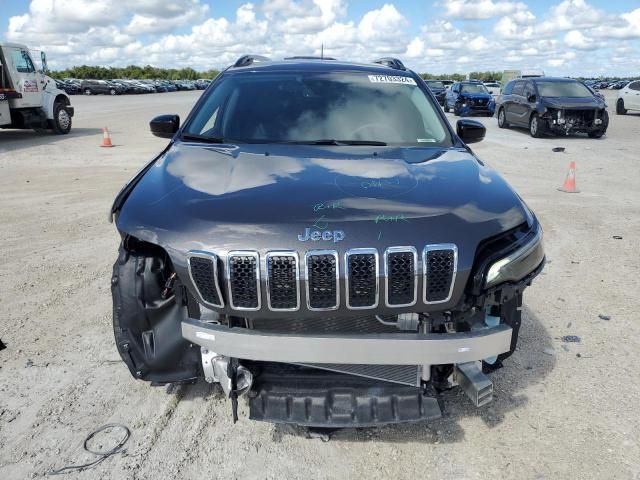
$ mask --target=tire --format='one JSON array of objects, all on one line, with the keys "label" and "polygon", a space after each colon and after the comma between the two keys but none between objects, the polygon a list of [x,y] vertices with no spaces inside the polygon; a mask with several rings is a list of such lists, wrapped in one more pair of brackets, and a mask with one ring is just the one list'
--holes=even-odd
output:
[{"label": "tire", "polygon": [[624,115],[627,113],[627,109],[625,109],[624,104],[624,100],[621,98],[619,98],[616,103],[616,114],[620,115]]},{"label": "tire", "polygon": [[54,117],[52,122],[52,126],[53,130],[56,134],[67,134],[70,132],[72,125],[72,118],[67,112],[64,105],[59,102],[54,103]]},{"label": "tire", "polygon": [[116,90],[112,88],[109,92],[111,96],[117,95],[117,91]]},{"label": "tire", "polygon": [[86,88],[83,93],[86,95],[92,95],[92,93],[91,89],[87,88]]},{"label": "tire", "polygon": [[460,116],[460,105],[457,101],[454,105],[453,112],[455,116]]},{"label": "tire", "polygon": [[498,114],[498,124],[499,128],[509,128],[509,125],[507,121],[506,123],[506,113],[504,108],[503,107],[499,109]]},{"label": "tire", "polygon": [[532,137],[536,138],[540,138],[544,136],[544,126],[538,114],[534,113],[530,118],[529,127],[529,132]]},{"label": "tire", "polygon": [[605,110],[602,117],[603,123],[601,128],[595,131],[587,133],[590,138],[600,138],[605,134],[608,127],[609,119],[608,112]]},{"label": "tire", "polygon": [[444,112],[448,113],[450,110],[446,101],[445,100],[443,107]]}]

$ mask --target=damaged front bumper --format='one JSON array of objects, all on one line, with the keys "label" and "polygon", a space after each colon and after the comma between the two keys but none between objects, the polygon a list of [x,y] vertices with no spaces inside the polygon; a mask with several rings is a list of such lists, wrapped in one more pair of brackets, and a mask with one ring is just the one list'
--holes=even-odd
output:
[{"label": "damaged front bumper", "polygon": [[605,109],[576,109],[548,108],[541,118],[546,122],[547,130],[557,134],[568,135],[574,133],[590,133],[608,129],[608,116]]},{"label": "damaged front bumper", "polygon": [[424,365],[457,364],[475,361],[497,356],[510,350],[513,328],[505,324],[469,332],[443,333],[429,333],[322,335],[278,334],[241,328],[233,328],[186,318],[182,323],[182,334],[185,339],[219,355],[246,360],[289,363],[309,363],[399,365]]},{"label": "damaged front bumper", "polygon": [[[443,333],[355,334],[326,334],[304,335],[297,333],[275,333],[208,323],[189,318],[182,321],[182,335],[186,340],[201,347],[204,374],[207,382],[220,384],[226,395],[232,400],[234,421],[237,417],[237,396],[248,392],[250,418],[255,420],[320,427],[360,427],[429,420],[440,417],[440,408],[432,389],[430,394],[424,382],[422,387],[376,381],[372,378],[354,377],[332,371],[336,365],[370,365],[380,369],[390,365],[420,365],[417,381],[429,381],[431,366],[449,364],[455,365],[451,379],[453,385],[459,385],[477,407],[491,402],[494,386],[481,370],[481,361],[511,351],[513,328],[506,324],[465,332]],[[255,378],[245,365],[260,362],[260,374]],[[315,368],[305,369],[306,364]]]}]

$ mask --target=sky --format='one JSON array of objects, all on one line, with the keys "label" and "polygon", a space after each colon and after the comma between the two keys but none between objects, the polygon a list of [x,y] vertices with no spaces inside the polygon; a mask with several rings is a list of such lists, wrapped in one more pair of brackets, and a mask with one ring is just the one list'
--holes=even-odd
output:
[{"label": "sky", "polygon": [[226,67],[242,54],[251,53],[265,55],[275,59],[296,55],[318,55],[324,44],[324,54],[343,60],[369,61],[382,56],[396,56],[417,72],[444,73],[531,68],[542,68],[548,75],[599,76],[640,76],[640,0],[524,0],[520,1],[500,0],[257,0],[253,2],[228,0],[0,0],[0,38],[46,51],[50,68],[57,69],[78,65],[125,66],[131,64],[202,70]]}]

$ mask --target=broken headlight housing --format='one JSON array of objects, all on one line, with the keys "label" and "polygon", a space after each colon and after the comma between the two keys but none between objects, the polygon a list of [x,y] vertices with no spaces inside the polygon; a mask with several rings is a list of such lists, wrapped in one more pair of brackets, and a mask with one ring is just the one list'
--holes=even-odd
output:
[{"label": "broken headlight housing", "polygon": [[493,287],[501,283],[512,281],[518,281],[525,277],[539,266],[544,259],[544,251],[542,239],[542,231],[539,227],[537,231],[530,241],[516,250],[504,257],[494,262],[488,267],[485,279],[485,288]]}]

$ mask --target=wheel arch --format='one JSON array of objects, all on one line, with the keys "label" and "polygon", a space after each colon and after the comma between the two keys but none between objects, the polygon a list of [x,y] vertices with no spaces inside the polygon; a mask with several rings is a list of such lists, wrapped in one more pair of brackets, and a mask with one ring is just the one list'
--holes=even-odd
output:
[{"label": "wheel arch", "polygon": [[44,97],[43,108],[46,114],[47,120],[53,120],[55,111],[54,112],[54,107],[57,101],[67,106],[71,105],[70,99],[67,94],[59,90],[58,90],[54,92],[49,92],[45,91]]}]

